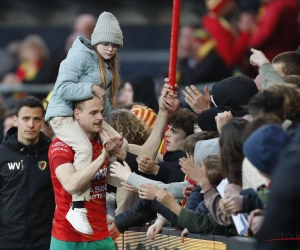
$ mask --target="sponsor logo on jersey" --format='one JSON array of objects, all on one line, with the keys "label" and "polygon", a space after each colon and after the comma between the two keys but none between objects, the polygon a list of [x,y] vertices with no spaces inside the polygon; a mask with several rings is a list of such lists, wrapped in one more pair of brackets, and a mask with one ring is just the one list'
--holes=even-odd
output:
[{"label": "sponsor logo on jersey", "polygon": [[52,147],[58,147],[56,146],[64,147],[68,147],[68,145],[63,142],[54,142],[56,143],[52,144]]}]

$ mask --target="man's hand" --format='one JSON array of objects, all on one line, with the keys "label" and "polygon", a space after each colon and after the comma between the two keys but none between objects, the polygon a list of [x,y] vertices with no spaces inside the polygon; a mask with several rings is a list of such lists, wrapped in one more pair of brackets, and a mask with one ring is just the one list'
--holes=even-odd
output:
[{"label": "man's hand", "polygon": [[225,214],[230,214],[228,215],[235,214],[236,214],[242,211],[243,207],[243,196],[241,195],[235,195],[233,196],[225,197],[221,199],[220,203],[222,203],[222,209]]},{"label": "man's hand", "polygon": [[250,57],[250,63],[251,65],[261,67],[263,64],[270,63],[270,62],[263,53],[263,52],[260,51],[252,48],[251,51],[253,53]]},{"label": "man's hand", "polygon": [[145,156],[138,156],[136,159],[136,160],[138,164],[138,170],[143,173],[150,175],[157,175],[159,168],[155,163],[151,157]]},{"label": "man's hand", "polygon": [[104,104],[105,94],[106,96],[106,91],[104,89],[97,85],[93,85],[92,88],[92,93],[96,96],[101,100],[102,100],[103,105]]},{"label": "man's hand", "polygon": [[154,200],[155,196],[156,197],[159,190],[159,188],[155,185],[151,183],[141,184],[138,192],[139,194],[139,198],[149,200]]},{"label": "man's hand", "polygon": [[108,230],[113,240],[116,240],[119,236],[121,234],[116,225],[115,226],[115,222],[107,221],[108,226]]},{"label": "man's hand", "polygon": [[110,165],[111,176],[119,178],[120,180],[127,181],[130,174],[132,173],[130,168],[128,164],[124,161],[123,162],[124,166],[118,162],[116,161]]},{"label": "man's hand", "polygon": [[188,105],[198,114],[202,113],[201,112],[210,108],[210,101],[211,99],[209,91],[207,85],[205,88],[205,95],[202,94],[195,86],[191,85],[190,87],[187,86],[182,92],[185,97],[185,100]]},{"label": "man's hand", "polygon": [[224,112],[218,113],[216,117],[215,118],[216,123],[217,127],[219,133],[221,134],[221,130],[224,124],[226,124],[228,121],[229,120],[233,118],[232,113],[231,115],[231,111],[226,111]]},{"label": "man's hand", "polygon": [[101,130],[103,131],[101,133],[100,131],[100,136],[103,146],[107,151],[109,154],[117,157],[120,155],[123,150],[122,148],[123,142],[124,136],[123,138],[123,133],[120,133],[120,135],[116,136],[110,131]]}]

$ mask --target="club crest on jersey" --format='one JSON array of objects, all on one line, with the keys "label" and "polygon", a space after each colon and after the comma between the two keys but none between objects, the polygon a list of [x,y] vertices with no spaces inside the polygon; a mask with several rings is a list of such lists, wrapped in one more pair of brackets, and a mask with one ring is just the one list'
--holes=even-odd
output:
[{"label": "club crest on jersey", "polygon": [[47,166],[47,162],[45,161],[39,161],[38,164],[39,169],[41,170],[45,170],[46,166]]}]

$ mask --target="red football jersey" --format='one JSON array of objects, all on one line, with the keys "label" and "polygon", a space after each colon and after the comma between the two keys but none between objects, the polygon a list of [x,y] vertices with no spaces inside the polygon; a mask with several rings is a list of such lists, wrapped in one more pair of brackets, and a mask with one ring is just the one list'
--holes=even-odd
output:
[{"label": "red football jersey", "polygon": [[[74,159],[74,151],[67,145],[59,139],[55,139],[50,146],[48,154],[52,180],[55,196],[56,207],[53,221],[52,234],[56,239],[64,241],[80,242],[101,240],[110,236],[107,225],[106,218],[106,202],[107,170],[108,160],[95,175],[91,181],[90,194],[90,201],[84,203],[88,213],[88,219],[91,226],[93,228],[94,234],[90,235],[83,234],[75,230],[71,225],[66,218],[66,215],[72,202],[72,195],[66,192],[55,174],[55,169],[65,163],[73,163]],[[93,160],[97,158],[101,154],[102,146],[98,141],[92,142],[93,152]]]}]

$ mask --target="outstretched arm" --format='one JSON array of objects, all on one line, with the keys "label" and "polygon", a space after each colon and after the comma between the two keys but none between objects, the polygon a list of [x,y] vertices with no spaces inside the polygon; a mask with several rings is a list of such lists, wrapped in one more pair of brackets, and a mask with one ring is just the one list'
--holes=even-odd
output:
[{"label": "outstretched arm", "polygon": [[[187,182],[189,181],[170,183],[171,184],[166,184],[162,182],[149,179],[140,175],[133,173],[132,173],[130,168],[126,162],[124,162],[124,166],[118,162],[114,162],[111,166],[111,170],[112,174],[110,175],[117,177],[138,189],[139,189],[141,185],[150,183],[153,184],[159,188],[166,188],[166,190],[170,192],[174,195],[176,199],[182,199],[183,197],[183,188],[191,183]],[[145,186],[144,190],[145,196],[147,192],[146,187]]]},{"label": "outstretched arm", "polygon": [[[132,144],[129,145],[129,152],[139,155],[146,155],[154,159],[156,156],[163,137],[164,132],[167,120],[168,112],[172,112],[178,109],[180,103],[176,95],[170,89],[166,87],[169,84],[165,84],[162,93],[161,97],[159,100],[159,112],[153,129],[150,135],[144,145],[140,146]],[[116,142],[112,142],[111,138],[106,137],[105,141],[110,149],[107,148],[109,154],[114,156],[118,158],[119,160],[124,161],[126,157],[127,153],[118,145],[112,145]],[[168,79],[166,77],[165,82],[168,83]]]}]

